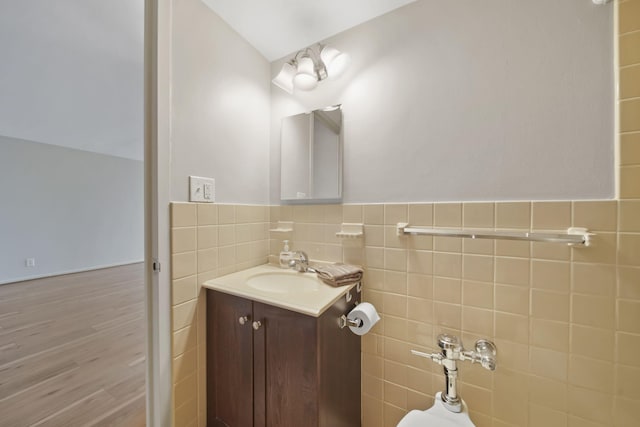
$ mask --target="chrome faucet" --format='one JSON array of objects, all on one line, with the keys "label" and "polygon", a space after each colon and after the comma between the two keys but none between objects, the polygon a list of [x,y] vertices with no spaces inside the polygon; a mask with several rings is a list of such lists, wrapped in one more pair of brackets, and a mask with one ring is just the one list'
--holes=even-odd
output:
[{"label": "chrome faucet", "polygon": [[289,262],[289,267],[299,272],[316,272],[313,268],[309,267],[309,260],[307,254],[303,251],[294,251],[291,259]]},{"label": "chrome faucet", "polygon": [[438,337],[438,344],[441,349],[441,353],[435,353],[429,354],[414,350],[411,350],[411,354],[430,359],[443,366],[446,379],[446,388],[442,396],[443,403],[447,409],[453,412],[460,412],[462,408],[461,400],[457,392],[457,378],[458,374],[457,361],[469,361],[472,363],[479,363],[484,368],[492,371],[496,369],[496,347],[494,343],[488,340],[480,339],[475,344],[475,351],[468,351],[464,349],[462,344],[458,337],[446,334],[440,334]]}]

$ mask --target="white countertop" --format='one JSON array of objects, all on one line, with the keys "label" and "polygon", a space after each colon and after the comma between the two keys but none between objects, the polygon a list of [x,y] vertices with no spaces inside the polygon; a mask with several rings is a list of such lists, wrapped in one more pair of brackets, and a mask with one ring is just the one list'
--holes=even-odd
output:
[{"label": "white countertop", "polygon": [[[318,317],[355,286],[355,284],[338,287],[333,287],[325,284],[317,278],[315,273],[300,273],[293,270],[283,269],[273,265],[267,264],[241,271],[209,280],[203,283],[203,287],[286,309],[314,317]],[[306,290],[301,287],[300,291],[295,291],[283,293],[277,293],[259,289],[248,285],[248,280],[253,276],[273,273],[304,277],[315,281],[319,284],[312,290]]]}]

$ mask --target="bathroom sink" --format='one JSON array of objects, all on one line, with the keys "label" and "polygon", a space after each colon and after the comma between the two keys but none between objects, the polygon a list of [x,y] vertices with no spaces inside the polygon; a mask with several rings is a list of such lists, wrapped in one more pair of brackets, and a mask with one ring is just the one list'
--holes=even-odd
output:
[{"label": "bathroom sink", "polygon": [[314,292],[320,290],[321,284],[315,277],[301,274],[283,273],[275,272],[255,274],[247,279],[247,285],[252,288],[260,291],[277,294],[302,293]]}]

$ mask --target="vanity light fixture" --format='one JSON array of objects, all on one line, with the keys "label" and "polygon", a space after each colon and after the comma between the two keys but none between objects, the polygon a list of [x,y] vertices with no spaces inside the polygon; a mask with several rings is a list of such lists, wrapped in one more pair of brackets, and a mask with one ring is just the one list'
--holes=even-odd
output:
[{"label": "vanity light fixture", "polygon": [[327,78],[336,78],[345,71],[349,61],[349,56],[346,54],[326,45],[319,44],[306,48],[297,52],[291,60],[285,62],[277,76],[271,82],[288,93],[293,93],[294,89],[309,91],[315,89],[319,82]]}]

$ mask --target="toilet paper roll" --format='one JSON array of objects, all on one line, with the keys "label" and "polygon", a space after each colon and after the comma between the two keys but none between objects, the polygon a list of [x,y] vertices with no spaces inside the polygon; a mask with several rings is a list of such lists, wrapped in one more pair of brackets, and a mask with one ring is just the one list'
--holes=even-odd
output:
[{"label": "toilet paper roll", "polygon": [[363,335],[369,332],[374,325],[380,320],[380,317],[373,305],[365,302],[358,305],[351,311],[347,314],[347,319],[359,322],[361,326],[349,326],[350,330],[357,335]]}]

